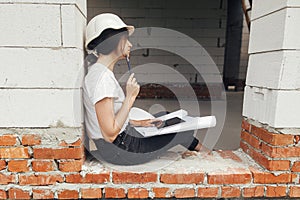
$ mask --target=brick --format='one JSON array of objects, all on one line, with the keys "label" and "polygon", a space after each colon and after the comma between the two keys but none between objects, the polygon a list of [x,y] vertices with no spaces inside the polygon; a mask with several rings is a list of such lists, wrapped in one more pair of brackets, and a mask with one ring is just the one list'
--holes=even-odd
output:
[{"label": "brick", "polygon": [[129,188],[128,191],[128,198],[137,198],[139,199],[148,198],[148,194],[149,194],[147,190],[148,189],[142,188]]},{"label": "brick", "polygon": [[62,183],[63,181],[63,177],[60,175],[19,175],[19,185],[53,185],[57,183],[58,182]]},{"label": "brick", "polygon": [[245,142],[241,141],[240,142],[240,147],[245,153],[249,154],[249,147]]},{"label": "brick", "polygon": [[252,134],[256,135],[258,137],[268,143],[272,145],[278,146],[282,146],[292,144],[294,143],[294,137],[293,135],[283,134],[279,134],[271,133],[266,130],[263,128],[257,127],[252,125],[252,131],[251,129]]},{"label": "brick", "polygon": [[59,149],[45,148],[34,148],[33,150],[34,158],[41,159],[78,159],[82,158],[84,153],[83,152],[81,148],[63,148]]},{"label": "brick", "polygon": [[242,168],[238,168],[234,169],[235,168],[230,169],[230,168],[225,171],[216,172],[212,172],[208,173],[207,177],[209,185],[210,184],[243,184],[250,183],[251,181],[251,173],[247,170]]},{"label": "brick", "polygon": [[244,147],[247,148],[247,152],[256,162],[264,167],[269,170],[275,171],[288,170],[290,169],[290,161],[288,160],[270,160],[266,157],[260,152],[257,151],[250,147]]},{"label": "brick", "polygon": [[54,193],[49,189],[34,189],[32,190],[33,194],[33,199],[54,199]]},{"label": "brick", "polygon": [[0,173],[0,184],[3,185],[7,185],[9,183],[15,183],[15,175],[8,175]]},{"label": "brick", "polygon": [[0,160],[0,170],[2,170],[6,168],[6,161],[4,160]]},{"label": "brick", "polygon": [[25,172],[29,171],[28,162],[28,160],[10,160],[8,163],[8,170],[12,172]]},{"label": "brick", "polygon": [[37,145],[41,144],[41,137],[40,135],[30,134],[26,134],[28,135],[23,135],[22,138],[22,145],[26,146],[27,145]]},{"label": "brick", "polygon": [[0,199],[7,199],[7,192],[4,190],[0,190]]},{"label": "brick", "polygon": [[196,184],[203,183],[204,179],[204,173],[202,172],[200,173],[182,174],[161,174],[160,178],[160,182],[164,183],[173,184],[187,184],[194,183]]},{"label": "brick", "polygon": [[71,161],[60,161],[59,164],[59,170],[65,172],[77,172],[81,171],[82,166],[82,162],[84,161],[80,160],[73,160]]},{"label": "brick", "polygon": [[28,148],[26,147],[13,147],[9,148],[0,148],[0,158],[28,158],[30,157],[28,152]]},{"label": "brick", "polygon": [[300,197],[300,186],[292,186],[291,185],[290,190],[289,196],[292,197]]},{"label": "brick", "polygon": [[86,174],[84,177],[79,174],[70,174],[66,176],[66,182],[69,183],[106,183],[108,182],[110,177],[109,172],[105,172],[107,173],[93,174]]},{"label": "brick", "polygon": [[175,189],[174,194],[175,197],[178,198],[191,198],[195,197],[195,190],[191,188],[181,188],[179,189]]},{"label": "brick", "polygon": [[247,188],[243,188],[243,197],[263,197],[264,195],[264,186],[257,186],[255,187]]},{"label": "brick", "polygon": [[277,176],[273,174],[274,173],[260,171],[252,167],[250,167],[250,169],[253,175],[253,182],[256,183],[265,184],[272,183],[276,184],[277,183],[290,183],[294,182],[295,176],[295,175],[287,173],[283,173]]},{"label": "brick", "polygon": [[227,186],[223,186],[225,187],[221,187],[221,197],[227,198],[234,197],[240,197],[241,193],[240,188],[231,187]]},{"label": "brick", "polygon": [[288,160],[269,160],[268,162],[268,166],[266,167],[268,170],[275,171],[282,171],[289,170],[290,168],[290,161]]},{"label": "brick", "polygon": [[33,162],[32,160],[32,170],[38,172],[43,172],[52,171],[56,168],[54,168],[54,164],[52,160],[46,160],[42,161],[38,160],[34,160]]},{"label": "brick", "polygon": [[81,198],[102,198],[102,189],[100,188],[82,188],[81,191]]},{"label": "brick", "polygon": [[16,145],[17,141],[17,136],[13,135],[12,135],[6,134],[8,135],[1,135],[0,138],[0,146],[12,146]]},{"label": "brick", "polygon": [[267,186],[266,195],[266,197],[284,197],[286,196],[286,192],[287,188],[286,186]]},{"label": "brick", "polygon": [[215,187],[208,187],[204,188],[198,188],[198,197],[209,198],[214,198],[218,197],[219,188]]},{"label": "brick", "polygon": [[126,196],[125,189],[121,188],[105,188],[105,198],[125,198]]},{"label": "brick", "polygon": [[78,139],[78,140],[72,143],[68,143],[64,141],[63,141],[58,145],[62,146],[66,146],[65,147],[69,146],[78,147],[82,145],[81,139]]},{"label": "brick", "polygon": [[244,118],[242,121],[241,128],[248,132],[251,132],[251,124],[249,124]]},{"label": "brick", "polygon": [[269,163],[268,157],[267,159],[264,155],[250,147],[248,147],[248,151],[247,153],[258,163],[266,168],[268,167],[268,161]]},{"label": "brick", "polygon": [[241,158],[239,157],[231,151],[229,150],[224,150],[226,151],[220,150],[218,151],[217,151],[222,158],[226,159],[230,159],[238,162],[242,162]]},{"label": "brick", "polygon": [[291,170],[293,172],[300,172],[300,161],[298,161],[294,162],[294,163]]},{"label": "brick", "polygon": [[61,199],[77,199],[79,198],[79,194],[78,191],[74,190],[62,190],[58,192],[58,198]]},{"label": "brick", "polygon": [[273,147],[266,144],[262,144],[261,146],[261,150],[267,155],[273,158],[281,158],[296,157],[300,157],[300,147]]},{"label": "brick", "polygon": [[168,198],[172,196],[170,188],[169,188],[163,187],[165,188],[152,188],[154,195],[155,198]]},{"label": "brick", "polygon": [[245,141],[253,147],[257,149],[259,149],[260,145],[260,141],[256,138],[250,134],[244,131],[242,131],[241,134],[241,139],[243,139]]},{"label": "brick", "polygon": [[12,188],[8,190],[8,193],[9,199],[29,199],[31,198],[29,192],[30,191],[26,191],[21,189],[14,188]]},{"label": "brick", "polygon": [[155,173],[137,173],[119,172],[113,172],[112,175],[112,179],[114,183],[141,183],[156,182],[157,180],[157,174]]}]

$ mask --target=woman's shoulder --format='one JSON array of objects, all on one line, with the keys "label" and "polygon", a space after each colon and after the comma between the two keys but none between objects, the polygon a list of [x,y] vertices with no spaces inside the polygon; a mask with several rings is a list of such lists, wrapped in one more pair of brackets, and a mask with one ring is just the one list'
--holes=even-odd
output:
[{"label": "woman's shoulder", "polygon": [[113,72],[112,72],[103,65],[99,64],[100,65],[92,65],[89,69],[87,74],[85,77],[85,84],[90,85],[94,85],[101,82],[115,82],[115,78]]}]

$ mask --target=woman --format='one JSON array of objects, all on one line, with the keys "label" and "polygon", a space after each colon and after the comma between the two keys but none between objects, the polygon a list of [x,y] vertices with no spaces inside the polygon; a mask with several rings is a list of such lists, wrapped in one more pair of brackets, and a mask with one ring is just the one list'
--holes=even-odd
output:
[{"label": "woman", "polygon": [[113,73],[116,62],[129,56],[132,45],[127,38],[133,33],[135,27],[126,25],[118,16],[110,13],[105,13],[97,16],[92,19],[87,26],[86,33],[86,48],[89,54],[88,57],[89,65],[88,72],[85,78],[83,87],[85,112],[85,123],[87,135],[95,143],[97,150],[91,152],[94,157],[101,159],[114,164],[130,165],[144,163],[155,158],[172,147],[180,144],[191,150],[199,151],[201,146],[198,140],[193,137],[193,131],[184,132],[144,138],[132,127],[137,126],[159,126],[162,124],[157,119],[137,120],[129,120],[128,115],[139,92],[140,88],[133,74],[129,76],[126,86],[126,97]]}]

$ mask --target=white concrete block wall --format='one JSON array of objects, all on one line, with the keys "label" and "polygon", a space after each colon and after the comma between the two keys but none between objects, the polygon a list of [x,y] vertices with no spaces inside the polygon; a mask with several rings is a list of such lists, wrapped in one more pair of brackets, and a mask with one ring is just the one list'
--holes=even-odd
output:
[{"label": "white concrete block wall", "polygon": [[272,127],[279,128],[299,128],[299,119],[300,111],[299,107],[300,97],[300,93],[296,90],[292,91],[288,90],[274,90],[263,88],[254,87],[246,86],[245,91],[243,107],[243,115],[256,120],[264,124],[267,124]]},{"label": "white concrete block wall", "polygon": [[[251,23],[252,30],[251,31],[249,50],[249,53],[254,53],[266,51],[271,51],[281,49],[300,49],[300,39],[299,41],[300,29],[296,27],[298,27],[300,19],[300,7],[294,8],[285,8],[260,18],[253,20]],[[272,26],[269,25],[272,24]]]},{"label": "white concrete block wall", "polygon": [[0,24],[1,28],[0,37],[0,47],[6,46],[21,47],[57,47],[61,45],[62,40],[61,36],[60,15],[60,5],[29,4],[1,4],[0,9]]},{"label": "white concrete block wall", "polygon": [[0,0],[0,18],[1,34],[0,41],[0,52],[2,56],[0,80],[1,80],[0,93],[1,98],[0,109],[1,113],[0,120],[0,127],[48,127],[52,126],[73,127],[82,127],[83,117],[83,113],[81,91],[81,84],[84,73],[83,66],[84,51],[83,50],[83,35],[86,22],[86,0]]},{"label": "white concrete block wall", "polygon": [[282,51],[275,51],[256,54],[251,55],[249,61],[249,67],[247,76],[247,80],[246,84],[250,86],[263,87],[274,89],[300,89],[300,51],[288,50],[284,50]]},{"label": "white concrete block wall", "polygon": [[0,110],[1,114],[0,119],[0,127],[57,127],[55,126],[64,127],[82,127],[82,106],[81,93],[80,89],[0,89]]},{"label": "white concrete block wall", "polygon": [[271,2],[270,0],[265,1],[253,0],[253,10],[249,49],[250,54],[245,93],[244,97],[243,116],[256,120],[261,123],[266,124],[274,128],[300,128],[299,113],[300,115],[300,108],[299,104],[300,100],[300,70],[299,31],[296,25],[300,23],[300,17],[299,13],[300,5],[300,1],[284,1],[276,0]]},{"label": "white concrete block wall", "polygon": [[64,48],[60,49],[44,48],[16,48],[10,47],[8,48],[0,48],[0,54],[2,55],[0,79],[0,88],[5,88],[68,88],[68,89],[81,87],[81,83],[77,81],[82,76],[81,74],[83,59],[82,50],[75,48]]},{"label": "white concrete block wall", "polygon": [[85,33],[86,19],[81,12],[79,11],[75,5],[62,5],[61,7],[62,33],[62,46],[65,47],[75,47],[79,49],[84,49],[84,37],[82,37]]},{"label": "white concrete block wall", "polygon": [[[87,0],[88,16],[88,21],[95,15],[105,12],[112,12],[121,16],[127,24],[132,24],[136,27],[162,27],[172,29],[183,33],[192,38],[202,45],[212,57],[217,66],[220,70],[221,76],[223,71],[226,25],[226,1],[214,0],[215,1],[206,0],[198,1],[194,0],[189,2],[185,2],[177,0],[157,0],[153,1],[143,0],[132,0],[128,1],[116,0]],[[181,69],[180,73],[186,74],[188,80],[194,81],[195,71],[186,61],[173,54],[169,54],[167,57],[160,51],[151,48],[149,57],[142,56],[143,51],[132,52],[132,64],[133,66],[150,62],[165,64],[171,66],[177,65],[177,69]],[[116,77],[121,77],[123,73],[128,69],[124,62],[119,62],[120,66],[115,68]],[[163,42],[170,42],[170,45],[175,45],[171,43],[175,40],[166,37]],[[169,79],[173,79],[173,75],[170,75]],[[145,44],[147,39],[144,39],[143,43]],[[214,80],[214,78],[209,78],[209,80]],[[198,63],[205,65],[205,60],[204,63]],[[218,38],[220,42],[218,46]],[[201,80],[198,76],[198,81]]]}]

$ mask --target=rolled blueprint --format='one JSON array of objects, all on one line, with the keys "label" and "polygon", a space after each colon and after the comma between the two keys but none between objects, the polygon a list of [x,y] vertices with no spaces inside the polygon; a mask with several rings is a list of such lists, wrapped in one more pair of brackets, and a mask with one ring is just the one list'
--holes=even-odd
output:
[{"label": "rolled blueprint", "polygon": [[192,130],[202,129],[206,128],[210,128],[216,126],[216,120],[215,116],[207,116],[203,117],[193,117],[193,118],[181,123],[167,127],[157,130],[159,135],[164,134],[172,133],[176,132],[180,132]]}]

